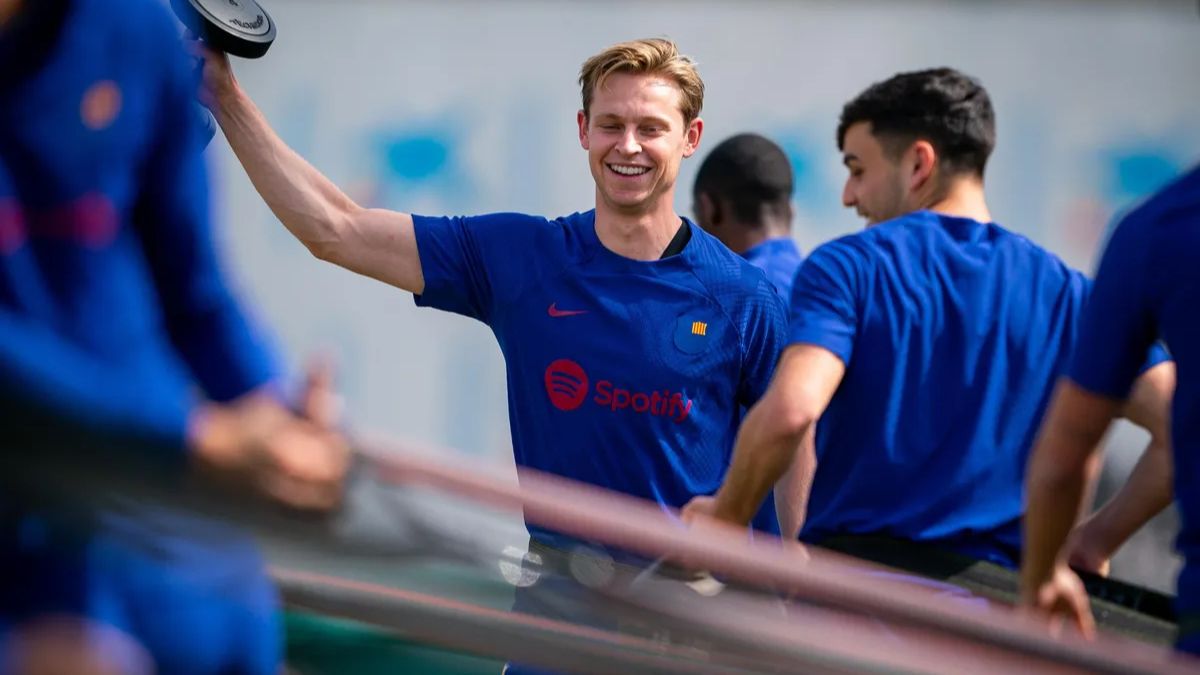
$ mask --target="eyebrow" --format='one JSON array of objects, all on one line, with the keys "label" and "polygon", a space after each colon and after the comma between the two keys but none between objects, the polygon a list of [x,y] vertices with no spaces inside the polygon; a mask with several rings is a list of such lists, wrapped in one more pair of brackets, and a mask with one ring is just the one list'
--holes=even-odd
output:
[{"label": "eyebrow", "polygon": [[852,153],[847,153],[843,155],[843,159],[842,163],[848,167],[851,161],[860,161],[858,157]]}]

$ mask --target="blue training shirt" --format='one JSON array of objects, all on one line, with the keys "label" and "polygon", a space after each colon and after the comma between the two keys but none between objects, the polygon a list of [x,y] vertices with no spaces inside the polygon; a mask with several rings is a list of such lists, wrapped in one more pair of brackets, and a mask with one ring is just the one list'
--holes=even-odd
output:
[{"label": "blue training shirt", "polygon": [[[553,220],[521,214],[501,214],[464,218],[414,217],[418,249],[426,286],[416,303],[473,317],[491,326],[506,360],[512,444],[518,464],[680,508],[693,496],[711,494],[722,484],[744,407],[751,406],[767,388],[786,330],[784,305],[764,275],[693,224],[690,240],[680,254],[654,261],[629,260],[604,248],[596,233],[593,210]],[[778,533],[773,504],[767,503],[754,526]],[[554,536],[532,527],[531,534],[552,544]]]},{"label": "blue training shirt", "polygon": [[1200,239],[1200,166],[1178,180],[1125,217],[1112,236],[1101,261],[1083,325],[1083,336],[1068,374],[1075,383],[1096,394],[1119,399],[1127,396],[1140,368],[1139,354],[1158,339],[1164,340],[1177,366],[1177,382],[1171,414],[1175,493],[1182,522],[1176,545],[1185,562],[1178,581],[1177,601],[1181,614],[1200,613],[1200,496],[1194,489],[1200,477]]},{"label": "blue training shirt", "polygon": [[781,297],[786,301],[791,298],[791,290],[796,273],[804,258],[794,240],[789,237],[769,239],[743,252],[742,256],[751,264],[761,269],[776,288]]},{"label": "blue training shirt", "polygon": [[800,269],[792,294],[790,342],[812,344],[830,350],[847,365],[844,379],[817,427],[817,468],[802,538],[815,543],[833,534],[876,534],[928,542],[1012,567],[1018,562],[1026,458],[1057,377],[1064,372],[1076,337],[1089,280],[1031,241],[991,224],[921,210],[836,240],[815,250]]}]

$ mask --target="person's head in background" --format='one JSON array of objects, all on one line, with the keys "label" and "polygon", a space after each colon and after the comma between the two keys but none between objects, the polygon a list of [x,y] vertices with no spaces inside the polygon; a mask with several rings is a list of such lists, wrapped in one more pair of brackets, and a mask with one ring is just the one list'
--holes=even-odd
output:
[{"label": "person's head in background", "polygon": [[791,162],[784,151],[776,144],[763,136],[751,133],[742,133],[726,139],[710,152],[699,169],[693,186],[694,212],[697,224],[739,255],[768,239],[790,238],[793,213],[791,202],[794,186]]},{"label": "person's head in background", "polygon": [[843,205],[852,207],[872,225],[918,210],[928,209],[984,219],[983,182],[985,166],[995,144],[995,114],[988,93],[977,80],[949,67],[901,73],[869,87],[843,107],[837,131],[837,144],[849,173],[842,195]]}]

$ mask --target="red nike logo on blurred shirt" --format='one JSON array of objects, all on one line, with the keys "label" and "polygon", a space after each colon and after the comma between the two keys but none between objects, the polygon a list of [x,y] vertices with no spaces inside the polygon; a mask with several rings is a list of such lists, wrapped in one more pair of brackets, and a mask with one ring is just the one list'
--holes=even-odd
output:
[{"label": "red nike logo on blurred shirt", "polygon": [[556,303],[552,303],[548,309],[549,316],[556,318],[583,314],[587,314],[587,310],[560,310],[556,308]]}]

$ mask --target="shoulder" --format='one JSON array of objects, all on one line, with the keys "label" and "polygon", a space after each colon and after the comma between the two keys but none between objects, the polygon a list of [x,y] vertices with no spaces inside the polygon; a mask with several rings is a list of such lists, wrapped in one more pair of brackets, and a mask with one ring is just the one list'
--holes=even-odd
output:
[{"label": "shoulder", "polygon": [[752,317],[765,314],[773,318],[777,313],[781,319],[787,312],[774,286],[770,281],[764,271],[728,249],[726,245],[692,224],[693,238],[689,246],[693,263],[692,270],[710,298],[720,307],[741,330]]},{"label": "shoulder", "polygon": [[64,44],[89,45],[98,60],[118,69],[114,74],[122,77],[147,78],[159,82],[168,81],[181,82],[191,76],[184,50],[180,25],[164,2],[157,0],[74,0],[70,11]]},{"label": "shoulder", "polygon": [[419,228],[434,228],[455,225],[476,233],[501,234],[518,237],[565,231],[569,226],[563,218],[552,220],[542,216],[512,212],[496,212],[484,214],[465,216],[435,216],[412,214],[413,221]]},{"label": "shoulder", "polygon": [[565,257],[575,259],[590,248],[589,241],[590,213],[579,213],[552,219],[543,216],[511,212],[500,212],[473,216],[434,216],[412,215],[419,246],[422,241],[455,241],[483,252],[497,262],[504,261],[518,266],[533,258],[533,264],[540,266]]},{"label": "shoulder", "polygon": [[1002,245],[1008,248],[1023,259],[1021,264],[1027,264],[1064,280],[1074,283],[1088,283],[1087,276],[1079,270],[1069,265],[1053,252],[1025,236],[994,224],[995,230],[999,233],[997,237]]},{"label": "shoulder", "polygon": [[1125,219],[1137,222],[1154,223],[1170,222],[1184,215],[1195,218],[1196,209],[1200,209],[1200,165],[1185,173],[1134,209]]},{"label": "shoulder", "polygon": [[1111,237],[1109,247],[1119,247],[1119,251],[1131,253],[1160,244],[1168,244],[1179,235],[1195,238],[1195,229],[1180,231],[1176,226],[1189,223],[1194,227],[1200,223],[1200,165],[1174,181],[1136,207],[1121,219]]},{"label": "shoulder", "polygon": [[895,240],[906,233],[897,228],[888,226],[888,230],[878,230],[885,225],[842,236],[822,244],[813,249],[800,265],[798,277],[820,273],[842,276],[851,275],[874,268],[878,260],[889,255],[889,250],[894,250]]},{"label": "shoulder", "polygon": [[811,252],[806,262],[812,259],[832,258],[848,260],[863,260],[885,257],[898,250],[914,246],[935,223],[932,219],[923,217],[921,213],[910,213],[866,228],[862,230],[838,237],[819,246]]},{"label": "shoulder", "polygon": [[714,237],[691,223],[692,240],[689,244],[694,273],[700,281],[718,301],[724,303],[755,294],[761,286],[770,284],[764,271],[741,256],[733,252]]},{"label": "shoulder", "polygon": [[90,33],[121,40],[121,47],[126,50],[137,45],[150,45],[157,49],[169,49],[182,52],[182,39],[179,25],[164,2],[156,0],[74,0],[72,17],[86,25]]}]

